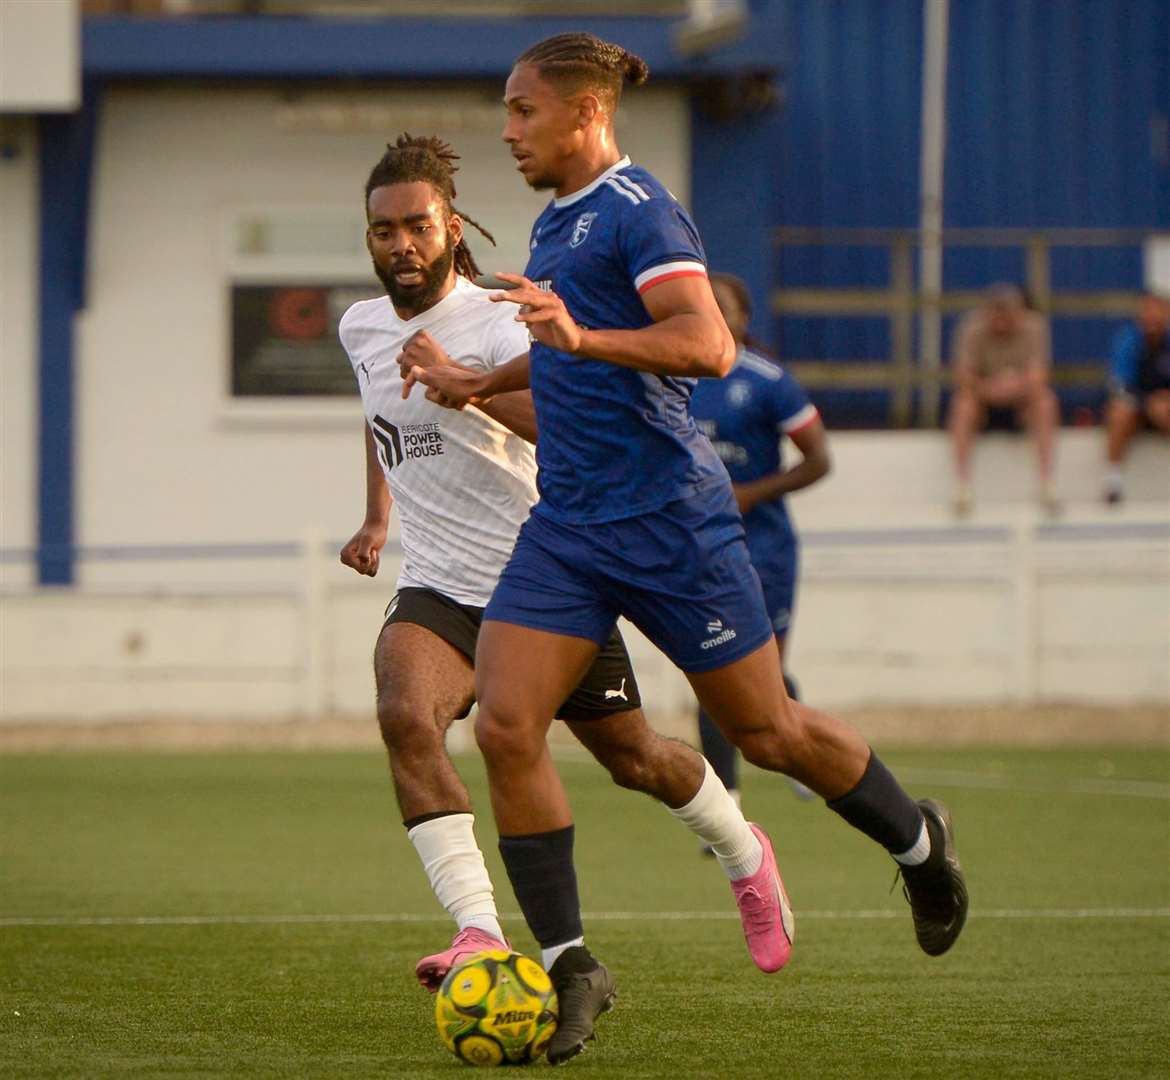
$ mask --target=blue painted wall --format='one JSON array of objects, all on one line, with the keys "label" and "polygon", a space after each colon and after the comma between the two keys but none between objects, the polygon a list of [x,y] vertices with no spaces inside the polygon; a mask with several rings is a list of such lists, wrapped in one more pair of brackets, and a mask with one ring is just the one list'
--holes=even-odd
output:
[{"label": "blue painted wall", "polygon": [[[913,227],[917,222],[922,38],[921,5],[914,2],[819,3],[814,0],[791,0],[787,4],[793,58],[786,72],[786,114],[779,154],[782,195],[779,221],[785,225]],[[885,363],[891,350],[888,322],[880,317],[775,319],[776,344],[783,355],[793,358],[837,358]],[[834,285],[883,288],[890,280],[889,253],[882,247],[791,248],[778,252],[780,284],[795,288]],[[817,401],[831,424],[871,423],[888,412],[887,391],[821,391]]]},{"label": "blue painted wall", "polygon": [[[1170,0],[1079,0],[1054,4],[1033,0],[968,0],[952,4],[948,118],[951,130],[946,163],[946,223],[953,226],[1170,227],[1170,150],[1166,145],[1170,108]],[[1051,264],[1052,288],[1059,290],[1136,289],[1142,285],[1142,252],[1135,247],[1081,248],[1055,251]],[[948,254],[945,269],[947,287],[972,287],[997,279],[1023,280],[1020,253],[970,249]],[[1059,318],[1052,321],[1056,363],[1098,358],[1106,352],[1121,319]]]},{"label": "blue painted wall", "polygon": [[[950,227],[1003,226],[1170,227],[1170,134],[1170,0],[951,0],[944,221]],[[793,287],[883,286],[888,280],[887,258],[882,250],[793,248],[774,253],[765,267],[737,219],[773,214],[775,223],[804,226],[913,227],[917,225],[923,6],[916,0],[759,0],[754,6],[756,47],[767,40],[782,74],[784,105],[773,115],[726,127],[705,119],[695,108],[695,210],[709,247],[752,278],[759,302],[767,291],[756,280]],[[891,347],[884,319],[769,318],[762,314],[752,328],[785,357],[886,361]],[[1074,248],[1058,252],[1052,262],[1052,284],[1055,289],[1135,289],[1141,286],[1141,252],[1134,248]],[[1003,279],[1023,281],[1023,255],[1017,250],[960,249],[948,252],[944,268],[946,288],[972,288]],[[1117,321],[1061,318],[1053,325],[1057,362],[1094,358],[1106,349]],[[884,414],[884,393],[818,394],[821,404],[837,422],[874,422]]]},{"label": "blue painted wall", "polygon": [[100,109],[101,89],[88,80],[84,81],[82,106],[75,113],[43,115],[39,118],[40,186],[40,222],[37,507],[37,565],[40,584],[71,585],[74,579],[75,499],[75,371],[74,354],[75,316],[84,306],[87,286],[89,219],[92,168]]},{"label": "blue painted wall", "polygon": [[1151,121],[1159,112],[1164,122],[1170,109],[1170,0],[958,0],[952,3],[948,117],[951,129],[947,158],[947,223],[953,225],[1153,226],[1170,224],[1170,161],[1151,144]]}]

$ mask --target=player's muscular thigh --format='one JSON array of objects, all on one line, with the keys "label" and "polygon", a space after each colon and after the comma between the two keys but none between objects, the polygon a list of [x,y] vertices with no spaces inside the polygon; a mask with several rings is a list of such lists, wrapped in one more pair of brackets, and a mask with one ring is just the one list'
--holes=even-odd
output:
[{"label": "player's muscular thigh", "polygon": [[792,720],[790,712],[787,708],[778,651],[773,641],[769,641],[750,654],[721,668],[709,672],[693,673],[687,676],[701,703],[732,741],[768,731],[783,733]]},{"label": "player's muscular thigh", "polygon": [[380,636],[374,656],[378,693],[378,717],[383,740],[388,750],[395,795],[404,821],[434,812],[470,812],[470,797],[446,753],[444,735],[452,720],[465,712],[472,702],[473,681],[471,664],[463,655],[434,634],[419,626],[403,622],[389,624]]},{"label": "player's muscular thigh", "polygon": [[437,737],[441,746],[442,736],[455,718],[467,711],[474,699],[474,675],[471,663],[463,654],[429,630],[410,622],[388,623],[379,637],[375,651],[375,672],[379,723],[388,747],[410,752],[403,743]]},{"label": "player's muscular thigh", "polygon": [[598,647],[591,641],[486,619],[480,631],[476,662],[476,682],[481,719],[506,729],[538,730],[540,740],[556,711],[576,687],[597,655]]}]

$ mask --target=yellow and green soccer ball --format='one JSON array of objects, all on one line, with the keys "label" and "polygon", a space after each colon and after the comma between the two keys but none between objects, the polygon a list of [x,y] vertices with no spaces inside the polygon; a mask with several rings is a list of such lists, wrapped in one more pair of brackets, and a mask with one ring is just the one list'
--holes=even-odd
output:
[{"label": "yellow and green soccer ball", "polygon": [[557,996],[548,975],[540,965],[520,954],[499,950],[477,953],[450,970],[436,996],[436,1024],[443,1044],[461,1060],[476,1067],[529,1063],[541,1057],[556,1029],[558,1016]]}]

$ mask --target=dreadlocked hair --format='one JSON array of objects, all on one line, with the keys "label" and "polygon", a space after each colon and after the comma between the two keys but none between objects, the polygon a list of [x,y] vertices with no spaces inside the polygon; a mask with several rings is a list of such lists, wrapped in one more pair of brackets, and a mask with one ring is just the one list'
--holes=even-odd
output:
[{"label": "dreadlocked hair", "polygon": [[601,39],[588,32],[568,32],[550,37],[532,46],[518,57],[516,64],[529,64],[535,66],[543,78],[571,92],[586,87],[596,93],[611,116],[618,104],[624,82],[637,86],[646,82],[649,76],[648,66],[641,58],[618,45]]},{"label": "dreadlocked hair", "polygon": [[[374,189],[399,183],[428,182],[441,197],[449,214],[455,214],[474,227],[495,247],[496,242],[492,234],[472,218],[455,207],[456,190],[453,175],[460,168],[456,163],[460,158],[449,145],[436,136],[417,137],[404,133],[398,136],[394,144],[387,144],[387,151],[371,172],[365,187],[366,204]],[[480,270],[465,240],[461,239],[454,251],[454,265],[457,273],[469,279],[479,276]]]}]

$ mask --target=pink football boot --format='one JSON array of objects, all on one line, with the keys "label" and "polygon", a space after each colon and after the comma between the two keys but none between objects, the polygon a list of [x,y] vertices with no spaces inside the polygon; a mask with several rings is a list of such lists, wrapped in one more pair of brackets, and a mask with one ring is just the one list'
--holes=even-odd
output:
[{"label": "pink football boot", "polygon": [[756,873],[748,877],[732,880],[731,886],[739,911],[748,948],[754,962],[764,972],[774,972],[782,968],[789,959],[795,934],[794,917],[778,870],[772,845],[766,833],[754,823],[748,824],[762,845],[763,859]]},{"label": "pink football boot", "polygon": [[436,992],[449,971],[463,960],[479,952],[498,950],[512,952],[509,944],[476,927],[469,927],[456,934],[447,950],[421,959],[416,966],[415,973],[421,985],[430,992]]}]

